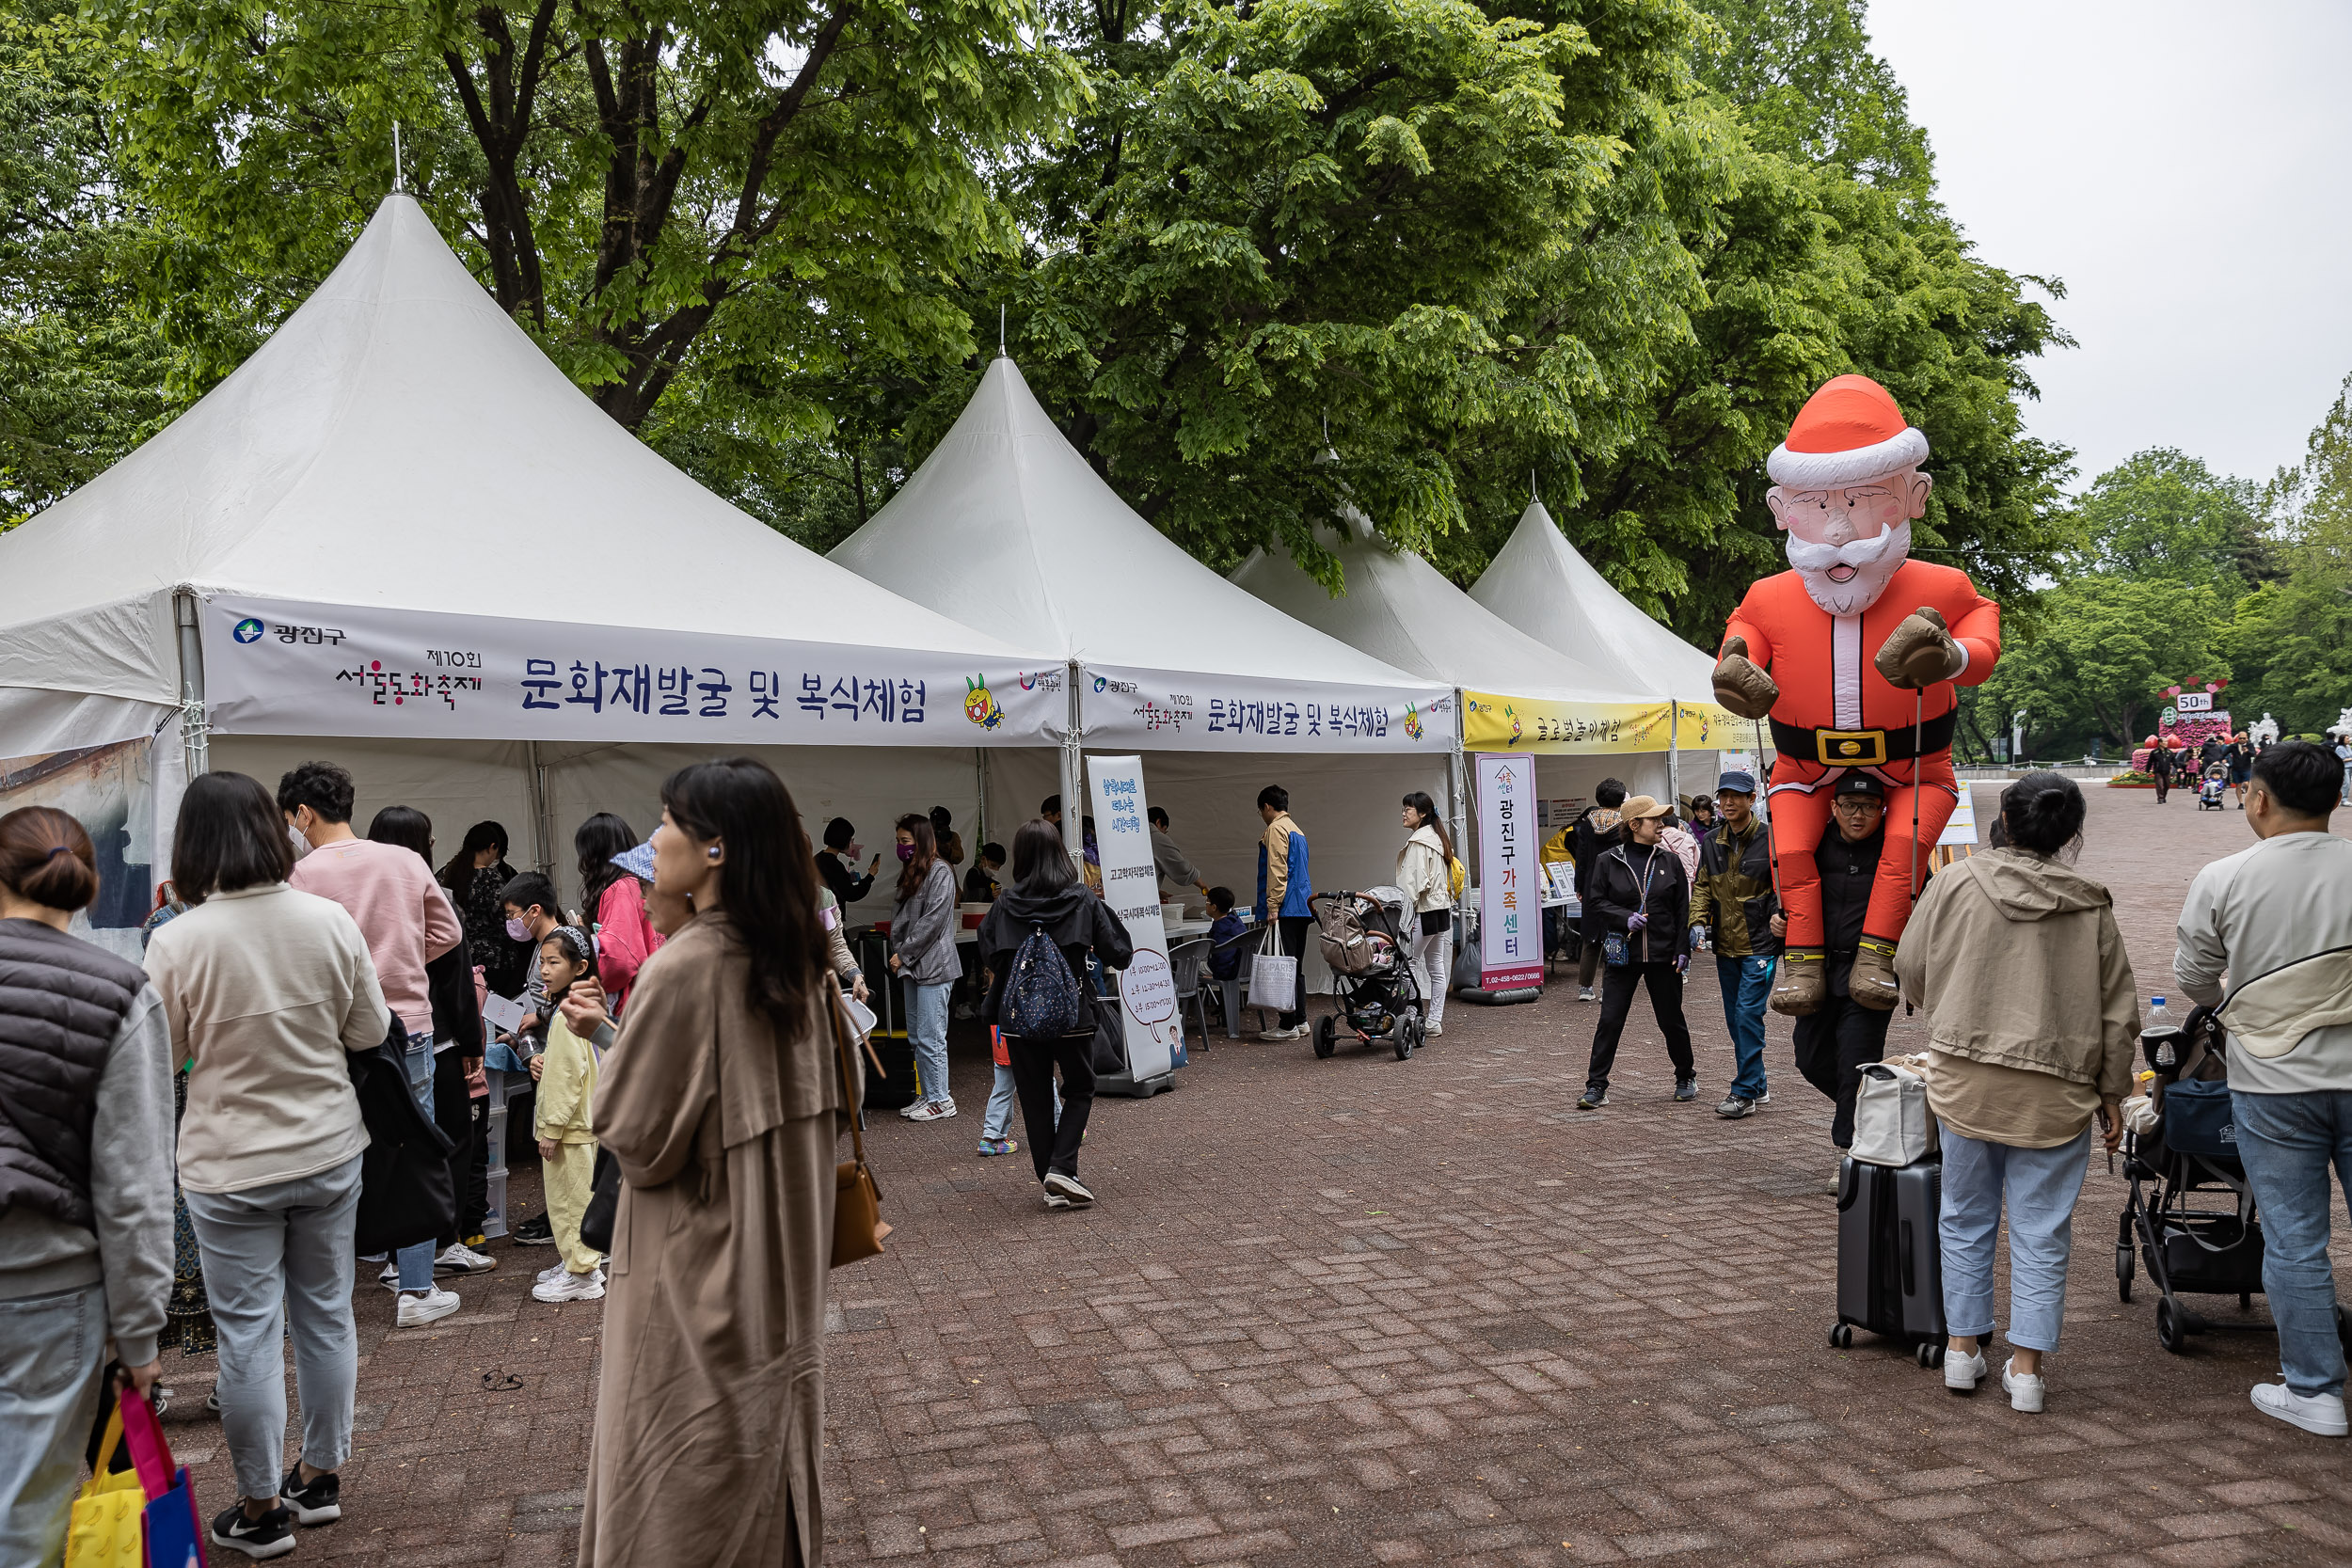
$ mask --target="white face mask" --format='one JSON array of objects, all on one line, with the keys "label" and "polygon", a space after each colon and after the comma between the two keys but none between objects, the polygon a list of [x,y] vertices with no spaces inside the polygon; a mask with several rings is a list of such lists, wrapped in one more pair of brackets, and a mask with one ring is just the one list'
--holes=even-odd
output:
[{"label": "white face mask", "polygon": [[287,831],[294,860],[298,862],[311,852],[312,847],[297,829],[289,824]]}]

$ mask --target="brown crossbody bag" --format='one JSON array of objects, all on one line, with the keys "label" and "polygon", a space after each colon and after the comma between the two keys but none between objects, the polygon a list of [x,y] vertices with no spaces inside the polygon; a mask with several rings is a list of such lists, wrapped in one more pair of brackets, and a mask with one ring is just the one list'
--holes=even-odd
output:
[{"label": "brown crossbody bag", "polygon": [[826,979],[832,993],[829,1007],[836,1048],[836,1058],[852,1136],[854,1158],[836,1166],[837,1192],[831,1265],[836,1268],[880,1254],[892,1227],[880,1217],[880,1193],[864,1154],[856,1075],[852,1073],[850,1034],[836,978],[828,973]]}]

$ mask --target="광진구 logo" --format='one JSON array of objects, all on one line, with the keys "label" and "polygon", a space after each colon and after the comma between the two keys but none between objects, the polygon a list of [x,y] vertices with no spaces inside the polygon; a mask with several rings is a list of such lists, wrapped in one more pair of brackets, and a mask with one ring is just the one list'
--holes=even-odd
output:
[{"label": "\uad11\uc9c4\uad6c logo", "polygon": [[232,629],[232,638],[240,644],[249,644],[258,641],[262,637],[266,628],[262,621],[253,617],[247,617],[238,622]]}]

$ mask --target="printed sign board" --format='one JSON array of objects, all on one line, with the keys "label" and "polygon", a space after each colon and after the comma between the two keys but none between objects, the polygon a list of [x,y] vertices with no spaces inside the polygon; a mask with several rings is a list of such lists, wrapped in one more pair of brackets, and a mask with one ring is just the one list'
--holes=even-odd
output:
[{"label": "printed sign board", "polygon": [[1104,902],[1128,931],[1135,954],[1120,983],[1130,1073],[1137,1083],[1163,1076],[1177,1063],[1182,1047],[1182,1021],[1167,951],[1166,928],[1158,894],[1158,879],[1149,835],[1148,814],[1139,756],[1088,755],[1087,763],[1097,827],[1097,843]]},{"label": "printed sign board", "polygon": [[1480,899],[1481,988],[1491,990],[1540,985],[1543,977],[1542,895],[1534,771],[1528,758],[1509,753],[1479,752],[1475,756]]}]

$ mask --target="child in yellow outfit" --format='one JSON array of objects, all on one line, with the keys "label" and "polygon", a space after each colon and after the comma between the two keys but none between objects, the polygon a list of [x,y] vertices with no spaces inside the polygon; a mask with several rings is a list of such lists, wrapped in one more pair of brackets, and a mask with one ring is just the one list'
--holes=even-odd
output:
[{"label": "child in yellow outfit", "polygon": [[591,1127],[591,1107],[597,1076],[597,1058],[590,1041],[572,1032],[555,1005],[572,986],[596,975],[592,940],[577,927],[562,926],[550,932],[540,947],[541,974],[549,999],[544,1063],[537,1085],[534,1129],[542,1160],[548,1211],[562,1261],[543,1273],[532,1292],[536,1300],[550,1302],[598,1300],[605,1294],[600,1255],[583,1246],[580,1227],[591,1193],[596,1145]]}]

